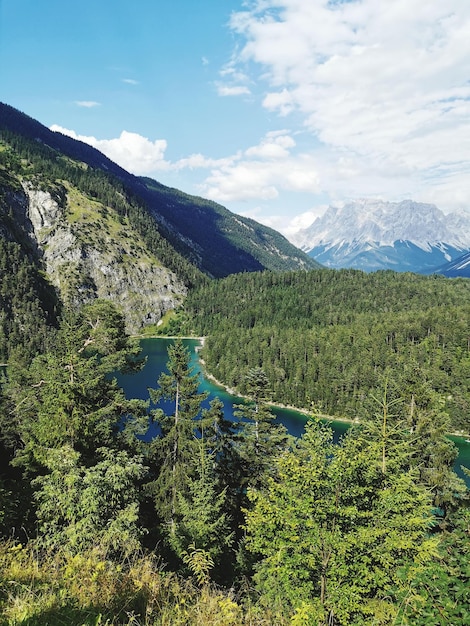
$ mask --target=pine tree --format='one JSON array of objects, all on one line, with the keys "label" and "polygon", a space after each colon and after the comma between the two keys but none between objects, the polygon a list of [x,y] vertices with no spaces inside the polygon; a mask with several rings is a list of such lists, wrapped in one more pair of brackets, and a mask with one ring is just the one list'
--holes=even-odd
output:
[{"label": "pine tree", "polygon": [[402,472],[393,456],[402,454],[398,448],[387,453],[390,461],[382,472],[382,442],[371,442],[354,432],[347,435],[340,446],[333,445],[331,429],[311,421],[295,450],[286,452],[277,460],[275,474],[268,477],[263,488],[249,490],[248,495],[253,507],[246,513],[247,549],[260,558],[254,578],[263,602],[272,606],[276,606],[288,616],[298,611],[307,610],[311,624],[347,626],[366,623],[390,623],[397,615],[397,600],[401,592],[409,588],[410,582],[437,553],[438,538],[428,535],[433,522],[430,494],[416,482],[414,471]]},{"label": "pine tree", "polygon": [[288,445],[289,437],[284,426],[272,424],[275,417],[267,403],[270,394],[269,389],[269,381],[262,367],[248,370],[245,380],[245,387],[248,397],[245,403],[236,406],[235,414],[239,419],[236,426],[235,443],[238,459],[240,474],[238,478],[239,487],[244,490],[249,486],[259,486],[264,479],[264,474],[270,470],[274,458]]},{"label": "pine tree", "polygon": [[185,492],[197,446],[196,439],[197,434],[203,426],[200,413],[201,404],[208,394],[198,392],[199,380],[190,366],[190,355],[181,340],[176,340],[168,349],[167,373],[163,372],[158,379],[158,388],[149,390],[152,401],[157,404],[161,399],[172,402],[173,410],[168,416],[160,407],[153,411],[153,418],[160,428],[160,435],[152,441],[152,450],[153,462],[157,476],[151,487],[154,493],[157,512],[163,523],[164,534],[168,536],[174,535],[176,531],[176,515],[179,493]]}]

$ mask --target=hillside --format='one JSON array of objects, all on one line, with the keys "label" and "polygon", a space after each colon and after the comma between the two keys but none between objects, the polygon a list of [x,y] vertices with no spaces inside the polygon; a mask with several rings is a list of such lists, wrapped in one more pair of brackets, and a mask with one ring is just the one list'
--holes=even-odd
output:
[{"label": "hillside", "polygon": [[49,158],[54,159],[60,155],[85,164],[92,170],[104,174],[111,184],[118,184],[125,194],[143,207],[153,218],[160,234],[189,262],[207,275],[217,277],[244,271],[256,271],[264,269],[281,270],[299,268],[319,267],[317,263],[290,243],[281,234],[250,219],[235,215],[220,205],[165,186],[151,179],[134,176],[113,162],[100,152],[84,143],[50,130],[35,120],[7,105],[0,103],[0,136],[7,142],[13,133],[50,149]]},{"label": "hillside", "polygon": [[[111,299],[124,312],[128,329],[134,333],[146,324],[157,322],[167,310],[178,307],[186,293],[187,286],[202,278],[202,274],[172,248],[156,229],[151,230],[151,218],[109,178],[81,163],[67,158],[40,143],[17,136],[8,136],[7,140],[0,138],[0,231],[2,238],[10,244],[6,249],[12,254],[21,256],[33,265],[47,283],[53,285],[65,306],[72,309],[96,298]],[[15,264],[6,259],[3,271],[3,284],[17,280]],[[11,293],[6,292],[3,297],[12,298]],[[29,306],[27,296],[22,306]]]}]

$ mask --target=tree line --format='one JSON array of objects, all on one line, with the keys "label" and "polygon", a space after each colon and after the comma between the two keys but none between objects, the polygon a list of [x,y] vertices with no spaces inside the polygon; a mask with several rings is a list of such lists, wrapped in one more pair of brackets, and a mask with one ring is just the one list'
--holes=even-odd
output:
[{"label": "tree line", "polygon": [[240,274],[206,284],[191,292],[185,304],[186,312],[191,315],[194,333],[207,336],[203,354],[209,371],[224,384],[244,392],[244,373],[251,367],[262,367],[270,379],[273,401],[309,410],[312,406],[325,414],[355,418],[369,410],[368,398],[388,380],[391,394],[405,398],[408,408],[416,401],[431,408],[443,405],[449,417],[448,428],[470,432],[470,292],[468,280],[397,273],[385,271],[368,274],[355,270],[313,270],[306,272]]}]

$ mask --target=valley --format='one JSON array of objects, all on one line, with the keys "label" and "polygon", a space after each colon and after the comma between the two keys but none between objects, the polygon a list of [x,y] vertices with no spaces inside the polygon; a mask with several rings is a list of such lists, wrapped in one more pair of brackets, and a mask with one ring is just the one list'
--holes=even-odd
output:
[{"label": "valley", "polygon": [[[128,173],[92,147],[50,130],[7,105],[0,105],[0,363],[0,595],[0,620],[7,626],[77,625],[140,626],[219,624],[226,626],[347,626],[369,624],[425,626],[439,614],[445,623],[465,626],[468,615],[469,470],[449,432],[470,438],[470,284],[468,278],[425,273],[425,264],[456,258],[465,250],[465,227],[457,237],[399,240],[385,238],[369,219],[370,237],[388,245],[348,250],[367,270],[325,268],[274,230],[234,214],[218,204]],[[211,376],[233,390],[233,397],[201,380],[193,353],[181,337],[205,337],[198,354]],[[371,270],[370,259],[386,258],[414,271]],[[320,232],[318,244],[338,260],[348,243],[326,241]],[[280,405],[298,408],[309,420],[275,408]],[[342,421],[338,428],[320,418],[327,415]],[[432,207],[413,207],[415,211],[437,216]]]}]

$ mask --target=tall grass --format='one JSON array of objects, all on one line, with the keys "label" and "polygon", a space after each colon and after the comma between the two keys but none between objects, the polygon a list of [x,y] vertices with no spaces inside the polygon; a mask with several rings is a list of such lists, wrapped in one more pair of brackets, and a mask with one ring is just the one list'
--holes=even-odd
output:
[{"label": "tall grass", "polygon": [[199,586],[192,580],[184,579],[174,573],[165,571],[160,561],[152,555],[139,554],[120,563],[109,559],[98,547],[84,554],[72,555],[65,551],[55,554],[40,552],[33,544],[24,546],[10,542],[0,544],[0,626],[282,626],[287,623],[280,616],[268,613],[249,600],[247,593],[240,599],[227,591],[210,584]]}]

